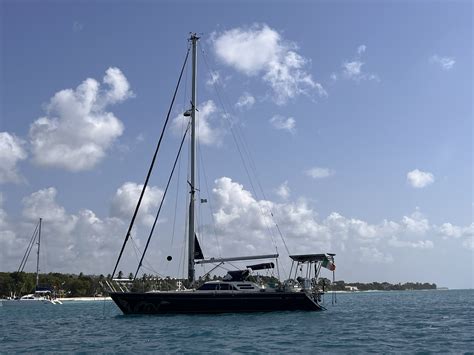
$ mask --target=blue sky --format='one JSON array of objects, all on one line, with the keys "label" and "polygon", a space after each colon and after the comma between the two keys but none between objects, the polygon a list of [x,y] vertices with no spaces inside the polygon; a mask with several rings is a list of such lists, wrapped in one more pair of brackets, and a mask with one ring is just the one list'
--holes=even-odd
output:
[{"label": "blue sky", "polygon": [[[263,253],[274,251],[265,210],[272,209],[292,253],[331,251],[337,254],[337,278],[348,281],[435,282],[442,286],[462,288],[473,287],[473,250],[472,119],[472,4],[468,2],[247,2],[126,2],[55,2],[1,1],[0,172],[0,270],[16,270],[37,217],[45,218],[45,270],[110,274],[164,119],[186,50],[189,31],[201,32],[199,65],[200,145],[203,158],[200,170],[202,195],[211,201],[201,214],[203,243],[206,254]],[[190,82],[188,69],[185,88],[179,92],[170,130],[134,238],[141,249],[150,223],[156,211],[179,140],[180,114],[189,102]],[[174,184],[148,258],[153,267],[163,273],[182,273],[183,203],[177,206],[176,241],[169,243],[174,217]],[[265,195],[253,190],[234,145],[229,120],[234,131],[246,137]],[[121,269],[129,273],[137,262],[131,249]],[[183,156],[179,182],[183,185],[187,158]],[[277,240],[278,251],[286,258],[284,246]],[[173,264],[163,261],[168,254],[175,256]]]}]

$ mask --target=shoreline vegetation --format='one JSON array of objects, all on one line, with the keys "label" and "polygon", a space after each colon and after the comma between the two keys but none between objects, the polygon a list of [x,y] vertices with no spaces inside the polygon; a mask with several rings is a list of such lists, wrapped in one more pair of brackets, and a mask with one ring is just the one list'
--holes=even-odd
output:
[{"label": "shoreline vegetation", "polygon": [[[49,273],[40,275],[40,286],[51,289],[59,299],[74,298],[78,300],[82,298],[104,299],[107,294],[102,286],[105,281],[110,279],[110,275],[96,275]],[[319,278],[319,287],[326,292],[334,291],[339,292],[376,291],[428,290],[434,290],[438,289],[436,284],[432,283],[409,282],[394,284],[386,282],[374,282],[368,283],[337,281],[332,282],[326,278]],[[0,272],[0,298],[22,295],[33,292],[35,287],[35,274],[23,272]],[[145,274],[139,279],[132,281],[133,275],[129,274],[126,278],[123,273],[119,271],[118,276],[132,291],[169,290],[176,290],[182,285],[186,287],[187,281],[170,277],[160,278]],[[255,281],[272,286],[278,283],[277,278],[265,276],[257,276]],[[202,283],[211,280],[222,280],[222,277],[215,276],[212,278],[208,277],[204,279],[199,278],[198,283]]]}]

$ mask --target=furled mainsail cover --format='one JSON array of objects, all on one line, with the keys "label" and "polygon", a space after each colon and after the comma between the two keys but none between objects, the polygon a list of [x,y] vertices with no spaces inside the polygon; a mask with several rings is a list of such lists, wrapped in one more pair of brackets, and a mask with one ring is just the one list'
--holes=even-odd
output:
[{"label": "furled mainsail cover", "polygon": [[247,268],[252,269],[253,271],[257,270],[272,269],[276,266],[274,264],[273,262],[268,262],[270,263],[263,263],[252,265],[247,266]]}]

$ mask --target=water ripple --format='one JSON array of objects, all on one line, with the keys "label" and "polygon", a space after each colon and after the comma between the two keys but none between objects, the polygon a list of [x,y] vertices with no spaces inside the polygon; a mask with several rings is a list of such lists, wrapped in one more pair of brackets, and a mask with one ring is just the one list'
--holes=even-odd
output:
[{"label": "water ripple", "polygon": [[338,295],[336,306],[330,304],[330,297],[326,297],[327,312],[288,312],[247,314],[152,316],[123,316],[112,302],[66,302],[61,306],[22,308],[0,307],[1,328],[0,335],[1,352],[109,352],[210,353],[244,353],[248,354],[271,353],[400,353],[426,352],[472,353],[474,349],[474,290],[454,290],[450,291],[383,292]]}]

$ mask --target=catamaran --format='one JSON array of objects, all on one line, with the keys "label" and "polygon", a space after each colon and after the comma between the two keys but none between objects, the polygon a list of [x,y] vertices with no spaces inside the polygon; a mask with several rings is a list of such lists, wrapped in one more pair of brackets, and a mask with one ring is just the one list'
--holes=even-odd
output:
[{"label": "catamaran", "polygon": [[[286,311],[316,311],[325,310],[320,299],[325,290],[317,283],[322,267],[335,271],[334,254],[324,253],[297,255],[289,255],[291,262],[289,278],[284,281],[279,280],[270,286],[258,281],[262,279],[255,276],[255,272],[274,269],[279,257],[278,253],[261,255],[205,258],[196,235],[195,207],[196,199],[196,163],[197,159],[196,138],[197,84],[196,86],[197,44],[199,37],[195,34],[191,34],[188,49],[171,105],[134,213],[113,271],[111,280],[105,282],[113,300],[124,314],[206,313]],[[131,292],[130,284],[114,278],[126,244],[130,237],[132,228],[144,194],[163,136],[189,54],[192,48],[192,77],[191,108],[183,114],[190,121],[182,139],[178,154],[179,155],[188,131],[190,131],[190,180],[188,180],[190,197],[187,218],[187,288],[182,287],[180,282],[178,289],[169,291],[155,290],[144,292]],[[199,283],[196,279],[195,265],[211,264],[215,265],[214,269],[225,264],[230,265],[235,262],[245,262],[251,260],[268,260],[256,264],[248,265],[244,268],[228,271],[222,280],[216,280]],[[136,279],[156,224],[157,215],[135,274],[132,280]],[[160,211],[178,158],[177,156],[158,211]],[[268,262],[274,258],[275,262]]]}]

